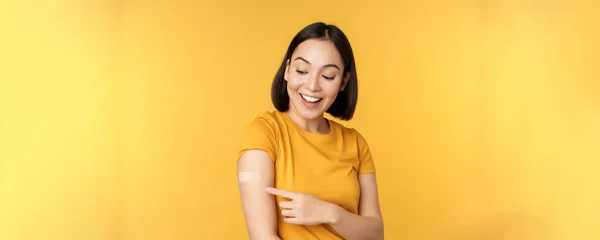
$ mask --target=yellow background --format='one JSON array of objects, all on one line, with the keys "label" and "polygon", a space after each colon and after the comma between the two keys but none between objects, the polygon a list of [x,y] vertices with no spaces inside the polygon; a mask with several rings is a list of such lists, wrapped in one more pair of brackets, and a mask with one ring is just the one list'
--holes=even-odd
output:
[{"label": "yellow background", "polygon": [[235,152],[245,126],[258,112],[271,109],[269,94],[271,80],[294,33],[315,20],[336,24],[348,34],[356,54],[360,84],[360,99],[355,119],[346,125],[358,128],[371,145],[378,169],[381,202],[387,239],[558,239],[571,240],[600,239],[600,163],[600,4],[593,1],[536,1],[532,0],[351,2],[345,1],[228,1],[209,3],[194,1],[86,1],[64,0],[56,1],[1,1],[0,11],[0,240],[59,240],[247,239],[236,182]]}]

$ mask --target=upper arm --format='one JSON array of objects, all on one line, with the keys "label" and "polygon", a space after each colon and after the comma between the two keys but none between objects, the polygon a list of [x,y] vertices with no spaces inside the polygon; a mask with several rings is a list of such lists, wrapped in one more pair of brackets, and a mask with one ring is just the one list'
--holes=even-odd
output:
[{"label": "upper arm", "polygon": [[274,165],[277,155],[277,137],[276,128],[266,115],[263,115],[258,117],[248,125],[239,149],[237,164],[239,188],[243,210],[249,235],[251,240],[260,239],[277,239],[277,215],[275,199],[273,196],[266,192],[266,187],[274,187]]},{"label": "upper arm", "polygon": [[274,183],[274,162],[266,151],[260,150],[248,150],[243,153],[238,161],[238,169],[239,187],[244,215],[251,240],[276,238],[277,234],[277,224],[276,205],[274,197],[266,192],[266,187],[273,187]]},{"label": "upper arm", "polygon": [[363,216],[367,216],[376,218],[382,221],[382,217],[379,203],[378,192],[376,177],[375,173],[370,173],[366,174],[362,174],[358,175],[359,185],[360,183],[360,190],[359,215]]},{"label": "upper arm", "polygon": [[369,145],[363,136],[357,132],[357,142],[359,153],[359,160],[360,158],[358,176],[360,190],[359,215],[364,216],[374,217],[380,220],[382,220],[378,196],[378,190],[375,171],[375,164],[374,164]]}]

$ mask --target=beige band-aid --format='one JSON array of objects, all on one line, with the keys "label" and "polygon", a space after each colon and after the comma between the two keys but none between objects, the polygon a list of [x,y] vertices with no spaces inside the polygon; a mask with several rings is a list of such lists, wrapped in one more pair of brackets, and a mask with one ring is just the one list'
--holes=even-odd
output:
[{"label": "beige band-aid", "polygon": [[239,182],[251,182],[258,181],[260,177],[260,176],[258,173],[254,172],[239,172],[238,174],[238,178]]}]

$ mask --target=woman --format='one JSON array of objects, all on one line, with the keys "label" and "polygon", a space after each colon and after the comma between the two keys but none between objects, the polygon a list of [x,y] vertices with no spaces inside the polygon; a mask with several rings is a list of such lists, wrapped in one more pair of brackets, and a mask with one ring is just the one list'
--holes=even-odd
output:
[{"label": "woman", "polygon": [[357,75],[352,49],[344,33],[338,27],[318,22],[305,27],[293,38],[272,84],[272,102],[277,110],[259,114],[247,128],[238,157],[238,178],[243,210],[249,234],[251,240],[279,239],[288,240],[300,239],[304,240],[315,239],[323,240],[336,239],[383,239],[383,223],[380,211],[374,165],[367,142],[355,129],[347,128],[325,116],[325,112],[342,120],[350,120],[353,116],[357,102]]}]

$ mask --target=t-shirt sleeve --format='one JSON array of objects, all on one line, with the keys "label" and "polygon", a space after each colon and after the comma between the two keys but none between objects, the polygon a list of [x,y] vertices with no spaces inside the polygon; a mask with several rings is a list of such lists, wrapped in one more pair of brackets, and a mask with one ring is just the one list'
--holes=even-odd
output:
[{"label": "t-shirt sleeve", "polygon": [[240,147],[238,154],[238,160],[247,150],[262,150],[268,153],[268,154],[273,161],[275,161],[277,154],[276,136],[273,124],[267,119],[259,116],[252,121],[247,127],[244,134]]},{"label": "t-shirt sleeve", "polygon": [[358,146],[359,160],[360,160],[359,165],[358,174],[362,174],[373,173],[375,172],[375,166],[372,157],[370,149],[368,144],[364,137],[359,133],[357,132],[358,137],[357,142]]}]

